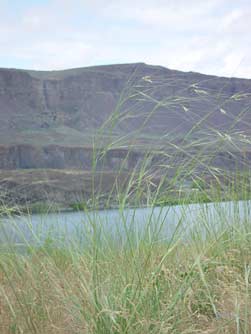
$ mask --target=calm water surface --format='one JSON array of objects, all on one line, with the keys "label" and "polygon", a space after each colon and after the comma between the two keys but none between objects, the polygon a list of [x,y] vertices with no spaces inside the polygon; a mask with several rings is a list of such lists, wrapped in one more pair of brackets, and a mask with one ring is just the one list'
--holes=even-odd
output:
[{"label": "calm water surface", "polygon": [[240,222],[246,221],[251,223],[251,201],[239,201],[237,202],[232,202],[201,204],[195,204],[180,206],[145,208],[118,210],[106,210],[86,213],[82,212],[77,212],[57,213],[25,215],[17,217],[6,218],[1,218],[0,223],[0,244],[1,248],[11,245],[20,247],[29,244],[42,245],[51,241],[55,242],[59,245],[64,245],[78,246],[84,244],[90,244],[95,240],[101,243],[123,243],[130,239],[136,242],[143,238],[147,238],[157,242],[167,240],[176,236],[188,236],[188,232],[199,233],[203,230],[204,235],[209,231],[216,234],[219,224],[231,224],[234,220]]}]

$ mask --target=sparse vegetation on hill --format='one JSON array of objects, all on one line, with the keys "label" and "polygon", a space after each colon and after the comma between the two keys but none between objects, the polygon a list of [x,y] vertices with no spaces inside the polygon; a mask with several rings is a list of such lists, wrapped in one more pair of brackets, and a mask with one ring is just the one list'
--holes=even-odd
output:
[{"label": "sparse vegetation on hill", "polygon": [[[177,166],[188,162],[198,164],[195,159],[200,159],[200,168],[207,166],[230,170],[235,169],[238,160],[242,166],[251,162],[250,127],[251,120],[250,106],[251,80],[211,76],[190,72],[186,73],[165,68],[138,63],[85,68],[62,71],[35,71],[0,69],[0,190],[19,193],[21,172],[26,178],[26,169],[30,170],[31,187],[22,181],[22,189],[27,195],[26,202],[43,201],[45,191],[51,192],[51,196],[59,201],[58,206],[67,206],[69,202],[76,202],[71,191],[71,183],[75,184],[79,182],[68,175],[70,169],[93,173],[93,162],[97,149],[106,153],[95,166],[95,171],[118,171],[122,165],[125,172],[131,171],[145,159],[146,152],[153,154],[153,165],[162,164],[170,165],[168,177],[173,178]],[[41,168],[50,180],[54,182],[53,186],[45,184]],[[131,158],[125,164],[125,158],[129,153]],[[23,204],[22,199],[17,197],[18,204]],[[75,197],[80,195],[77,188]],[[9,175],[5,170],[12,170]],[[88,197],[88,190],[83,197]]]}]

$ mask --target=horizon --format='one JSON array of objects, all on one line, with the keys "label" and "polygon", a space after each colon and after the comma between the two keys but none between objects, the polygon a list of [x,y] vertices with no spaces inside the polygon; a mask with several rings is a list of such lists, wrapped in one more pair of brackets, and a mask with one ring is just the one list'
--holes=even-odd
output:
[{"label": "horizon", "polygon": [[165,66],[157,64],[151,64],[143,62],[132,62],[130,63],[118,63],[106,64],[94,65],[75,67],[70,68],[54,69],[50,69],[46,70],[40,69],[20,68],[14,67],[0,67],[0,70],[14,70],[18,71],[39,72],[61,72],[75,70],[79,70],[83,69],[94,68],[114,66],[133,65],[144,65],[152,67],[159,67],[164,68],[171,71],[175,71],[185,73],[195,73],[200,74],[206,76],[210,76],[222,78],[233,79],[251,80],[251,78],[234,76],[220,75],[204,73],[203,72],[186,70],[181,70],[173,68],[169,68]]}]

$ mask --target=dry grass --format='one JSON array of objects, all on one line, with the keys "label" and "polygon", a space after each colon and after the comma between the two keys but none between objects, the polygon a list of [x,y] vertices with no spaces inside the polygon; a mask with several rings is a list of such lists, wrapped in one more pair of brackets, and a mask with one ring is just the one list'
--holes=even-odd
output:
[{"label": "dry grass", "polygon": [[2,254],[0,262],[0,334],[30,333],[136,333],[251,333],[250,267],[251,257],[251,247],[247,239],[243,239],[244,235],[227,231],[219,239],[202,242],[194,240],[187,244],[179,242],[175,244],[150,245],[144,242],[136,248],[126,249],[97,249],[78,254],[66,250],[50,249],[34,250],[29,256]]}]

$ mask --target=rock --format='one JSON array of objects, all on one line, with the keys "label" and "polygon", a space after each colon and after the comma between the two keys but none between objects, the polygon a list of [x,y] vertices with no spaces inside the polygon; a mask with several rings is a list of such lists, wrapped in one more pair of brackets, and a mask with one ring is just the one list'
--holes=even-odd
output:
[{"label": "rock", "polygon": [[[251,80],[211,76],[198,73],[177,71],[158,66],[137,63],[83,68],[60,71],[37,71],[10,69],[0,69],[0,165],[2,185],[0,190],[8,194],[8,198],[16,199],[20,203],[26,200],[51,198],[63,202],[74,199],[73,193],[88,195],[88,189],[80,190],[79,185],[74,178],[75,189],[69,190],[70,179],[67,170],[77,170],[85,173],[93,170],[93,161],[97,171],[115,173],[120,170],[127,173],[141,164],[147,152],[151,154],[149,166],[153,168],[162,165],[171,166],[168,172],[170,177],[174,174],[177,166],[194,156],[201,150],[203,153],[198,160],[199,172],[203,169],[202,162],[209,162],[211,167],[233,170],[238,166],[244,167],[250,165],[251,159],[250,137],[251,133],[251,115],[250,110]],[[21,174],[25,175],[25,170],[29,170],[31,179],[26,179],[23,193],[18,194]],[[39,171],[44,171],[47,176],[57,171],[56,181],[49,177],[50,185]],[[13,170],[11,179],[5,174],[5,170]],[[201,146],[192,147],[194,142],[201,143]],[[31,182],[35,174],[36,183]],[[68,180],[65,188],[64,177]],[[182,150],[176,150],[180,145]]]}]

